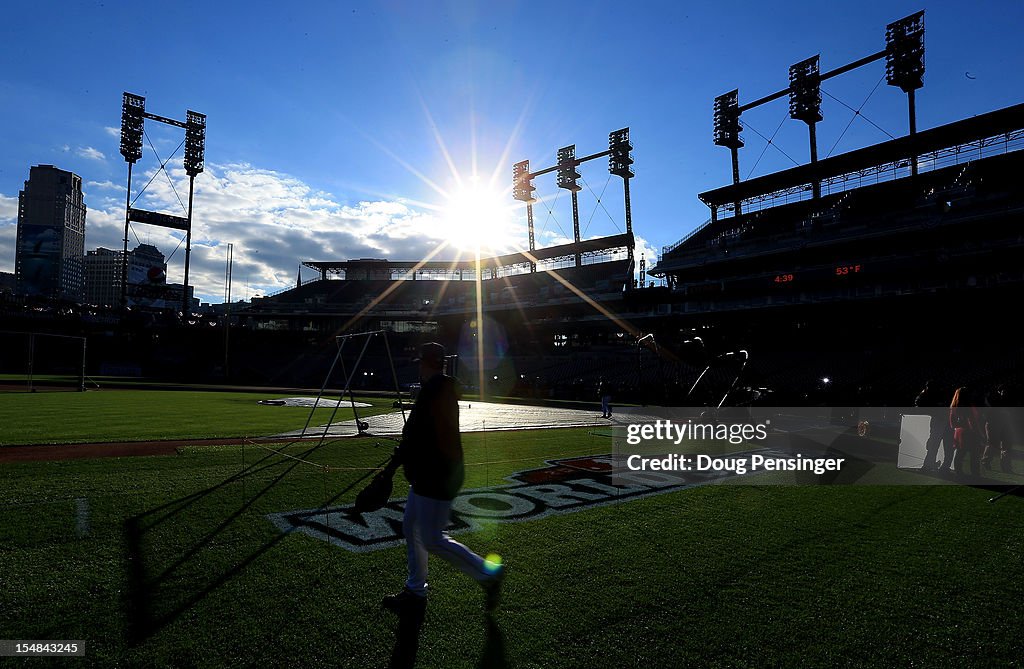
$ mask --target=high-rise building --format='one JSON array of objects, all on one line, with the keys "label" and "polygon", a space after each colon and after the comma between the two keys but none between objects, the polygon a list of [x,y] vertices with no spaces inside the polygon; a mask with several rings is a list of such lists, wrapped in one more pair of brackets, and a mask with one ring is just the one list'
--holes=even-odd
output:
[{"label": "high-rise building", "polygon": [[15,264],[15,270],[19,294],[81,302],[84,296],[84,276],[83,272],[86,210],[83,197],[81,177],[50,165],[37,165],[30,168],[30,176],[19,196],[19,206]]},{"label": "high-rise building", "polygon": [[88,251],[84,259],[85,285],[85,301],[90,304],[110,306],[120,305],[122,297],[123,269],[122,260],[123,252],[100,247],[94,250]]},{"label": "high-rise building", "polygon": [[[87,253],[85,257],[85,301],[91,304],[114,306],[120,305],[122,300],[123,268],[123,252],[100,247]],[[141,299],[164,299],[166,292],[166,272],[167,266],[164,256],[154,245],[141,244],[128,253],[128,295],[129,303],[136,303]]]}]

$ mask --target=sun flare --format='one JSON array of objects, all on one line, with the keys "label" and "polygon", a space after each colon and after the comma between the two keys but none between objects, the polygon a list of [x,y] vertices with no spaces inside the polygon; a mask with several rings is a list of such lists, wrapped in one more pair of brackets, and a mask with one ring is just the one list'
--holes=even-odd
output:
[{"label": "sun flare", "polygon": [[442,212],[441,220],[444,227],[444,237],[451,245],[464,251],[478,251],[487,252],[504,250],[514,241],[511,228],[513,207],[509,200],[509,194],[489,187],[474,178],[450,193]]}]

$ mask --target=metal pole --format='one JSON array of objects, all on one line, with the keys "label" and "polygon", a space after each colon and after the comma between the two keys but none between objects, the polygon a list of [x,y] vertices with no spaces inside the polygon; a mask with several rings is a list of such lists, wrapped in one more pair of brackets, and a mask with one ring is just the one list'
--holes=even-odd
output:
[{"label": "metal pole", "polygon": [[[816,123],[808,123],[809,132],[810,154],[811,164],[816,166],[818,159],[816,137]],[[812,185],[814,199],[820,199],[821,195],[821,183],[817,176],[817,172],[815,169]]]},{"label": "metal pole", "polygon": [[79,392],[83,392],[86,390],[85,385],[85,375],[86,359],[87,337],[82,337],[82,362],[80,376]]},{"label": "metal pole", "polygon": [[[626,233],[631,236],[633,232],[631,216],[630,189],[629,186],[631,180],[627,177],[623,179]],[[628,250],[628,260],[634,261],[634,249],[635,243],[631,241]]]},{"label": "metal pole", "polygon": [[[578,209],[578,200],[577,191],[572,191],[572,206],[574,230],[574,242],[578,245],[580,242],[580,229]],[[581,255],[578,251],[575,255],[575,264],[577,267],[581,266]]]},{"label": "metal pole", "polygon": [[[876,53],[863,58],[820,75],[819,81],[824,81],[880,59],[885,58],[887,51],[884,49]],[[741,106],[737,109],[740,113],[782,97],[790,93],[791,89],[787,88]]]},{"label": "metal pole", "polygon": [[[740,184],[739,158],[738,151],[738,147],[732,145],[731,151],[733,178],[733,184]],[[742,204],[738,197],[734,204],[734,216],[738,217],[742,215]]]},{"label": "metal pole", "polygon": [[[533,212],[532,203],[527,202],[528,234],[529,249],[532,255],[535,250],[535,230]],[[536,263],[532,261],[530,263],[531,272],[536,272]],[[461,279],[461,272],[460,274],[460,281]]]},{"label": "metal pole", "polygon": [[186,243],[182,304],[182,314],[186,319],[190,311],[189,296],[188,296],[191,243],[192,220],[193,210],[194,182],[195,176],[190,174],[190,182],[189,199],[187,219]]},{"label": "metal pole", "polygon": [[[605,157],[611,154],[611,150],[610,149],[580,158],[575,158],[575,166],[594,159]],[[530,172],[530,179],[540,176],[553,172],[559,169],[560,165],[556,164],[556,165],[536,171]]]},{"label": "metal pole", "polygon": [[128,252],[128,241],[130,217],[132,173],[133,163],[129,162],[128,169],[126,203],[125,221],[123,245],[122,268],[121,306],[123,310],[127,307]]},{"label": "metal pole", "polygon": [[229,343],[231,308],[231,294],[232,280],[233,258],[233,244],[229,242],[227,251],[225,275],[225,318],[224,371],[225,381],[229,378],[230,374],[229,357]]},{"label": "metal pole", "polygon": [[911,168],[912,176],[915,177],[918,175],[918,158],[915,145],[916,141],[916,101],[915,90],[912,89],[908,91],[909,129],[911,140]]}]

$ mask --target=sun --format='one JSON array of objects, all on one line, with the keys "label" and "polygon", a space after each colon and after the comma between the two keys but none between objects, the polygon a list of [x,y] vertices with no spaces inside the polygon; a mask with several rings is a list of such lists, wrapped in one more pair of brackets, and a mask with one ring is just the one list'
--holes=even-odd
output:
[{"label": "sun", "polygon": [[511,225],[513,207],[509,200],[509,194],[481,183],[478,178],[473,176],[448,194],[447,200],[441,211],[442,235],[449,244],[464,251],[502,251],[513,243]]}]

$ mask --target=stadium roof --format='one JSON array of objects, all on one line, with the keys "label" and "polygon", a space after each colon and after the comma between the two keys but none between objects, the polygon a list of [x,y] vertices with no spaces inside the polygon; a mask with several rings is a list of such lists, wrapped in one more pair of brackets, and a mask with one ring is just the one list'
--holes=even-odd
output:
[{"label": "stadium roof", "polygon": [[851,173],[917,155],[1003,134],[1024,128],[1024,103],[924,131],[821,160],[814,164],[808,164],[704,192],[698,196],[708,206],[717,207],[829,178]]},{"label": "stadium roof", "polygon": [[[634,245],[633,234],[625,233],[616,235],[591,239],[579,242],[537,249],[531,253],[521,252],[479,259],[481,269],[489,269],[519,265],[558,258],[573,256],[577,253],[584,254],[592,254],[611,251]],[[476,260],[440,261],[417,261],[413,260],[397,261],[382,259],[353,259],[345,261],[307,261],[302,264],[324,274],[352,270],[378,269],[382,270],[453,271],[476,271]]]}]

